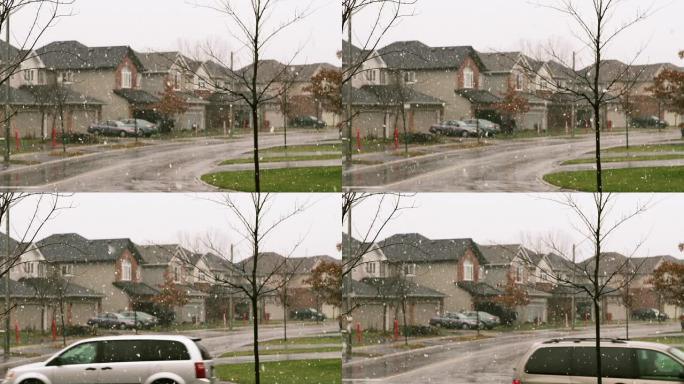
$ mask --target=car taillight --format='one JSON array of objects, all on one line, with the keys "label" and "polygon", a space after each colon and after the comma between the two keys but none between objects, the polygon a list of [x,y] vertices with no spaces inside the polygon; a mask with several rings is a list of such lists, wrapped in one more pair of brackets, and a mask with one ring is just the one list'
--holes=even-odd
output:
[{"label": "car taillight", "polygon": [[522,384],[522,381],[518,379],[513,379],[512,384]]},{"label": "car taillight", "polygon": [[197,362],[199,363],[195,363],[195,372],[196,378],[200,379],[201,378],[207,378],[207,374],[205,364],[202,362]]}]

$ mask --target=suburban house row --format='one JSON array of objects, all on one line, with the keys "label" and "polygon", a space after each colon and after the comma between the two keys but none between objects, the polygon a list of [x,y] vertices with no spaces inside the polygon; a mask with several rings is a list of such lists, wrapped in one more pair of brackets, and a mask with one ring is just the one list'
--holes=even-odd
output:
[{"label": "suburban house row", "polygon": [[[252,64],[236,70],[215,60],[194,60],[179,52],[138,52],[127,46],[89,47],[77,41],[55,41],[28,53],[10,45],[7,58],[7,43],[0,42],[0,66],[6,70],[19,63],[9,80],[11,91],[9,102],[14,114],[11,128],[22,137],[49,138],[53,130],[61,131],[60,115],[64,118],[65,132],[84,132],[90,124],[108,120],[118,120],[136,117],[156,122],[161,118],[158,105],[169,93],[174,102],[183,101],[184,111],[173,116],[175,130],[221,130],[250,129],[251,115],[245,103],[236,95],[227,91],[246,92],[239,79],[252,70]],[[287,115],[314,115],[330,124],[334,123],[335,115],[323,108],[308,89],[312,77],[324,69],[336,69],[333,65],[325,63],[287,65],[274,60],[259,61],[257,86],[262,89],[268,86],[272,94],[279,94],[286,86],[289,99],[298,101],[287,109]],[[285,117],[279,99],[275,97],[263,103],[260,113],[260,130],[268,131],[283,126]],[[0,103],[7,103],[7,91],[2,91]]]},{"label": "suburban house row", "polygon": [[[184,302],[170,304],[176,323],[190,323],[221,322],[229,318],[248,320],[252,318],[251,306],[245,296],[234,284],[241,284],[246,271],[251,271],[252,257],[236,263],[212,253],[195,253],[177,244],[151,245],[139,245],[128,239],[87,239],[74,233],[52,235],[34,243],[24,244],[10,238],[10,246],[16,259],[9,272],[10,281],[11,319],[17,321],[22,329],[49,330],[53,319],[59,321],[61,301],[66,325],[85,325],[88,319],[100,313],[136,310],[153,313],[158,304],[156,297],[169,287],[185,296]],[[295,309],[315,307],[332,317],[337,315],[337,308],[320,303],[310,289],[308,280],[313,269],[322,262],[336,262],[333,258],[322,256],[287,258],[276,253],[260,254],[258,265],[258,279],[268,278],[276,285],[280,279],[287,278],[289,292],[293,297],[284,308],[277,291],[260,297],[259,310],[262,321],[282,319]],[[0,233],[0,246],[7,250],[7,236]],[[5,283],[0,286],[0,301],[5,301]]]},{"label": "suburban house row", "polygon": [[[579,87],[578,75],[590,72],[593,66],[576,71],[554,60],[543,61],[535,59],[521,52],[478,52],[471,46],[430,47],[419,41],[398,41],[376,50],[364,50],[343,40],[342,47],[343,68],[353,68],[355,75],[351,80],[351,98],[354,117],[353,128],[364,136],[391,137],[395,128],[403,132],[402,113],[406,115],[406,131],[411,132],[427,132],[431,125],[444,121],[480,118],[501,122],[503,117],[497,106],[511,94],[526,100],[527,110],[513,115],[517,130],[566,131],[572,128],[590,128],[593,115],[586,102],[567,90]],[[600,83],[604,88],[618,92],[626,88],[631,88],[628,104],[619,99],[606,103],[601,115],[606,127],[625,127],[629,118],[656,116],[674,126],[684,122],[683,116],[669,111],[653,97],[651,90],[655,78],[666,69],[684,71],[684,68],[668,63],[645,65],[629,65],[616,60],[603,60]],[[349,100],[349,88],[343,87],[343,101]],[[622,82],[613,82],[617,74],[624,75]],[[624,110],[629,105],[629,114]]]},{"label": "suburban house row", "polygon": [[[401,307],[405,304],[407,325],[427,325],[431,317],[446,313],[478,309],[490,312],[500,310],[505,304],[501,299],[515,292],[526,297],[526,305],[512,304],[517,323],[562,323],[571,320],[571,304],[574,295],[576,319],[589,321],[596,318],[590,298],[576,286],[572,288],[568,281],[581,285],[588,284],[583,271],[593,271],[594,258],[575,263],[554,253],[536,252],[520,244],[480,245],[470,238],[433,240],[416,233],[394,235],[375,243],[364,243],[352,238],[350,255],[360,258],[351,272],[351,279],[343,281],[343,297],[351,302],[353,323],[358,323],[365,329],[391,330],[394,319],[402,321]],[[630,309],[624,306],[623,290],[615,290],[603,298],[598,319],[602,321],[624,321],[632,308],[657,308],[673,318],[684,313],[684,309],[668,304],[654,290],[650,281],[653,271],[666,261],[684,262],[671,256],[639,257],[629,258],[618,253],[610,252],[601,254],[601,273],[607,276],[616,274],[609,287],[629,279],[629,291],[632,301]],[[350,238],[343,232],[342,252],[348,252]]]}]

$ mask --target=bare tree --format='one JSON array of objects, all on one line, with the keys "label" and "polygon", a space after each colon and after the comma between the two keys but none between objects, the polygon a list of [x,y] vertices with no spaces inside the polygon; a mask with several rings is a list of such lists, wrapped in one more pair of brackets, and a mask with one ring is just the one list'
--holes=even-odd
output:
[{"label": "bare tree", "polygon": [[[342,78],[342,87],[347,89],[346,112],[346,135],[343,139],[347,141],[344,146],[345,150],[345,164],[351,168],[353,151],[352,144],[353,133],[352,124],[353,116],[352,112],[353,96],[352,78],[361,72],[365,63],[373,58],[376,50],[385,34],[402,18],[413,14],[412,7],[418,0],[342,0],[342,31],[347,28],[347,45],[341,53],[343,65]],[[358,50],[354,50],[353,31],[353,17],[361,12],[368,12],[376,15],[372,24],[364,27],[369,31],[358,46]]]},{"label": "bare tree", "polygon": [[[261,125],[260,112],[262,108],[266,103],[277,100],[288,88],[279,86],[287,73],[289,67],[299,51],[297,48],[290,61],[272,74],[263,75],[262,70],[264,64],[262,57],[267,46],[285,30],[308,16],[308,7],[291,11],[293,15],[278,23],[273,23],[273,18],[279,13],[285,12],[282,8],[278,7],[282,2],[278,0],[250,0],[244,12],[238,2],[244,6],[244,2],[240,2],[232,0],[215,0],[208,4],[198,5],[212,9],[226,16],[233,28],[230,33],[249,53],[250,64],[240,71],[233,71],[234,81],[230,84],[214,84],[216,88],[228,93],[237,101],[244,102],[250,111],[253,133],[253,152],[255,189],[257,193],[261,192],[259,156],[259,130]],[[214,58],[219,59],[216,55],[209,54]]]},{"label": "bare tree", "polygon": [[[609,73],[604,70],[605,65],[604,54],[612,42],[626,30],[647,18],[651,13],[652,8],[638,9],[633,17],[622,21],[616,21],[616,11],[623,7],[624,0],[592,0],[590,4],[573,0],[550,0],[538,2],[542,6],[556,11],[568,17],[578,29],[573,33],[580,43],[591,50],[591,64],[586,68],[579,70],[558,54],[552,48],[548,49],[548,56],[564,65],[567,69],[565,74],[573,80],[568,84],[562,84],[551,78],[542,76],[542,82],[552,84],[555,88],[574,95],[578,101],[586,102],[591,108],[593,117],[593,127],[595,131],[596,189],[600,194],[604,191],[602,176],[601,151],[601,132],[603,125],[601,118],[602,109],[610,102],[619,101],[625,93],[631,90],[643,71],[635,71],[633,65],[639,54],[628,64]],[[532,74],[537,72],[529,66],[525,69]]]}]

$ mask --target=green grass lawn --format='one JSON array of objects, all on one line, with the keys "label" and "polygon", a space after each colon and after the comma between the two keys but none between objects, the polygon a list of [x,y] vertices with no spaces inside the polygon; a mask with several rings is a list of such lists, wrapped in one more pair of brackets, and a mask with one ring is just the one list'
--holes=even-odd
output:
[{"label": "green grass lawn", "polygon": [[641,153],[648,152],[675,152],[684,151],[684,143],[673,143],[671,144],[650,144],[646,145],[632,146],[628,149],[625,147],[614,147],[606,149],[605,152],[637,152]]},{"label": "green grass lawn", "polygon": [[[684,166],[676,167],[649,167],[603,170],[603,176],[604,192],[684,192]],[[562,172],[544,175],[544,180],[561,188],[587,192],[596,192],[596,171],[590,170],[588,171]]]},{"label": "green grass lawn", "polygon": [[283,147],[276,147],[264,149],[259,151],[260,154],[295,152],[339,152],[341,157],[341,144],[337,143],[328,144],[312,145],[302,145]]},{"label": "green grass lawn", "polygon": [[[288,384],[339,384],[342,382],[341,373],[341,359],[326,359],[324,360],[306,360],[275,362],[261,363],[261,383]],[[215,373],[218,378],[222,380],[227,380],[239,384],[255,384],[253,370],[254,366],[251,362],[246,364],[224,365],[220,365],[216,367]]]},{"label": "green grass lawn", "polygon": [[341,336],[337,335],[337,336],[306,337],[293,338],[289,338],[286,343],[284,339],[271,340],[260,343],[260,346],[270,346],[274,345],[278,346],[289,345],[303,345],[326,344],[330,344],[341,343]]},{"label": "green grass lawn", "polygon": [[[340,346],[330,347],[302,348],[293,347],[289,348],[263,349],[263,351],[260,347],[260,355],[292,354],[313,353],[341,352],[342,347],[339,339]],[[254,351],[248,350],[243,351],[236,351],[224,353],[219,357],[226,357],[224,358],[243,356],[252,356]]]},{"label": "green grass lawn", "polygon": [[657,343],[673,345],[684,345],[684,336],[661,336],[657,337],[639,338],[638,337],[637,341],[653,342]]},{"label": "green grass lawn", "polygon": [[[289,161],[303,161],[326,160],[333,160],[337,159],[341,161],[341,154],[325,154],[323,155],[309,155],[287,156],[279,156],[267,157],[260,159],[260,163],[288,162]],[[250,158],[230,159],[219,164],[221,165],[246,164],[253,163],[253,159],[251,156]]]},{"label": "green grass lawn", "polygon": [[[665,154],[663,155],[647,155],[629,156],[607,157],[602,157],[601,162],[604,163],[625,162],[634,161],[644,161],[665,160],[684,159],[684,154]],[[560,165],[594,164],[596,159],[592,158],[583,158],[581,159],[577,159],[565,161]]]},{"label": "green grass lawn", "polygon": [[[342,169],[340,165],[335,167],[315,167],[299,168],[267,169],[261,170],[261,192],[337,192],[341,190]],[[202,180],[207,183],[222,189],[246,192],[251,192],[255,191],[254,180],[254,170],[242,171],[222,172],[203,175]]]}]

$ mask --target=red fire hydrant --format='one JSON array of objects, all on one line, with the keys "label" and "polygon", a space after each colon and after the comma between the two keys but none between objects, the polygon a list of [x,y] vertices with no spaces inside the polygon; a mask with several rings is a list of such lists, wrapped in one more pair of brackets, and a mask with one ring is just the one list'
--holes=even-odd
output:
[{"label": "red fire hydrant", "polygon": [[362,342],[362,334],[360,322],[359,324],[357,321],[356,328],[357,341],[360,345]]},{"label": "red fire hydrant", "polygon": [[394,321],[394,339],[395,341],[398,340],[399,336],[399,322],[396,318]]},{"label": "red fire hydrant", "polygon": [[57,327],[55,319],[53,317],[52,322],[51,328],[52,336],[52,340],[55,341],[56,341],[57,337]]}]

